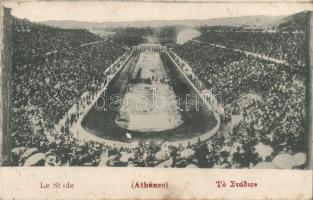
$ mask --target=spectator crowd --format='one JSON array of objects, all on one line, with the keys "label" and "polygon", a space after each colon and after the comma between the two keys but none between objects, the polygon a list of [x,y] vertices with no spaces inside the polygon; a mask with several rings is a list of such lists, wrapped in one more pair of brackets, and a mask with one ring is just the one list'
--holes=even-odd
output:
[{"label": "spectator crowd", "polygon": [[[228,157],[227,166],[231,166],[231,163],[241,166],[250,167],[262,161],[271,161],[276,155],[286,153],[292,155],[305,152],[305,83],[306,79],[304,66],[299,66],[300,62],[294,62],[289,65],[280,64],[266,60],[261,57],[257,58],[239,51],[234,51],[231,49],[219,47],[193,41],[189,42],[174,48],[173,51],[190,65],[193,71],[202,82],[208,89],[212,89],[213,93],[225,108],[225,121],[231,122],[232,115],[242,113],[242,119],[231,126],[226,135],[226,139],[220,146],[221,151],[226,146],[233,147],[234,143],[239,154],[233,157],[233,152],[224,158]],[[225,40],[221,39],[224,35],[220,33],[218,37],[212,36],[208,36],[208,40],[215,40],[210,42],[217,44],[223,41],[227,44],[228,38],[237,49],[243,48],[239,43],[236,47],[236,42],[242,41],[250,51],[256,50],[259,46],[250,40],[257,40],[259,44],[265,45],[268,40],[267,32],[261,37],[254,37],[254,34],[243,33],[246,37],[243,39],[237,39],[231,40],[232,36],[225,35]],[[262,159],[258,156],[256,146],[261,144],[272,149],[272,153]],[[260,99],[254,99],[239,108],[235,102],[251,94],[256,94],[260,96]],[[272,57],[278,56],[271,51],[266,52],[266,48],[260,48],[265,53]],[[297,39],[293,41],[284,41],[291,45],[300,41]],[[270,46],[280,45],[277,41]],[[296,60],[302,60],[300,55]],[[225,139],[225,135],[221,134],[221,137]],[[200,37],[207,39],[205,35]],[[299,55],[294,52],[293,56]],[[240,153],[244,155],[238,157]],[[248,159],[248,163],[243,161]],[[241,160],[238,164],[238,159]]]},{"label": "spectator crowd", "polygon": [[303,31],[292,31],[294,32],[277,30],[272,32],[259,30],[259,31],[248,30],[226,29],[221,31],[214,29],[205,29],[202,34],[198,39],[203,42],[207,44],[215,44],[222,45],[228,48],[237,49],[256,53],[265,56],[272,57],[276,59],[285,60],[296,67],[300,67],[299,70],[304,68],[305,64],[305,59],[307,54],[305,53],[306,49],[305,35]]},{"label": "spectator crowd", "polygon": [[[11,132],[12,148],[36,150],[32,154],[37,151],[44,152],[53,149],[54,142],[48,141],[49,137],[55,137],[54,141],[63,141],[55,146],[58,152],[66,153],[66,145],[73,147],[67,135],[53,134],[53,128],[66,113],[72,105],[79,101],[82,94],[87,91],[96,92],[105,80],[104,72],[115,60],[125,53],[125,49],[113,43],[109,40],[105,41],[101,38],[84,30],[66,30],[32,23],[27,21],[13,18],[13,40],[12,73],[11,79],[12,86],[11,107],[12,111],[11,122]],[[104,41],[93,45],[80,46],[84,44],[99,41]]]}]

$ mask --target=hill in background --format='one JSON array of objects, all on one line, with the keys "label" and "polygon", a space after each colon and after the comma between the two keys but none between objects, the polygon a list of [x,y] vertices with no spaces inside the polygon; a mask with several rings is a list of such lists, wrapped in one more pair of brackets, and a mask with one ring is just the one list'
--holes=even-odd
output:
[{"label": "hill in background", "polygon": [[302,11],[304,12],[297,13],[293,15],[289,16],[286,17],[281,20],[279,26],[280,29],[296,30],[300,30],[304,31],[307,24],[307,17],[309,13],[309,11]]},{"label": "hill in background", "polygon": [[204,26],[221,26],[242,27],[261,28],[263,29],[276,27],[280,28],[297,29],[303,30],[304,25],[306,20],[305,19],[306,14],[308,10],[288,16],[250,16],[234,17],[220,18],[200,20],[195,20],[191,19],[185,20],[159,20],[143,21],[121,22],[93,22],[71,21],[64,21],[52,20],[41,22],[43,24],[69,29],[82,29],[104,29],[110,27],[116,28],[119,27],[151,27],[174,26],[187,26],[191,27]]}]

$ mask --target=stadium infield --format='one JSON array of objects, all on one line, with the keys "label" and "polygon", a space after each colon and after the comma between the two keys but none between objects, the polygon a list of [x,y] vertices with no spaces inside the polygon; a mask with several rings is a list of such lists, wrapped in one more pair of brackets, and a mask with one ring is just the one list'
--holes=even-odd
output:
[{"label": "stadium infield", "polygon": [[[142,142],[149,141],[156,142],[161,140],[170,142],[194,138],[202,135],[214,128],[217,123],[217,121],[211,111],[206,110],[203,103],[189,84],[177,70],[166,54],[160,54],[160,59],[153,59],[157,62],[159,61],[162,63],[149,63],[149,67],[146,63],[140,63],[147,66],[142,66],[143,72],[152,65],[158,66],[148,71],[153,73],[149,75],[145,73],[139,75],[146,78],[152,76],[162,78],[164,78],[162,84],[159,80],[147,83],[142,83],[142,79],[134,80],[135,75],[138,67],[138,62],[141,62],[139,53],[135,53],[128,62],[110,83],[105,93],[105,101],[101,98],[97,100],[99,105],[105,103],[105,110],[100,110],[93,107],[87,114],[82,122],[82,127],[92,135],[109,140],[125,142],[132,142],[137,141]],[[131,91],[137,91],[133,94],[147,93],[151,93],[146,86],[152,86],[158,90],[163,90],[162,94],[166,96],[174,96],[180,100],[173,101],[172,106],[166,106],[156,112],[144,110],[132,112],[127,111],[123,121],[121,116],[126,113],[121,111],[126,109],[124,105],[117,109],[110,109],[110,105],[113,105],[109,97],[114,97],[115,105],[119,101],[121,106]],[[148,98],[148,102],[151,102],[151,98]],[[162,72],[160,77],[160,71]]]}]

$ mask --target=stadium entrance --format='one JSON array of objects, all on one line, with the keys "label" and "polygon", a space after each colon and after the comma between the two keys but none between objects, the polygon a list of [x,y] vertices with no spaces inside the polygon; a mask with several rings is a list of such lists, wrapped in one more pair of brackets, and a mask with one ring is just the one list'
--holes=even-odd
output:
[{"label": "stadium entrance", "polygon": [[153,44],[147,43],[149,44],[140,44],[136,46],[133,46],[133,50],[136,51],[145,51],[156,52],[158,51],[163,52],[167,51],[167,47],[166,46],[162,46],[159,44]]}]

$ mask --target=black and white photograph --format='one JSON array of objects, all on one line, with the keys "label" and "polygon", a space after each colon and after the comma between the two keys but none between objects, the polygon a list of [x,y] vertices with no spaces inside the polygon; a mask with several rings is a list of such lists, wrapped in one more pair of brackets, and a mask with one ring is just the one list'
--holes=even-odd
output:
[{"label": "black and white photograph", "polygon": [[[279,169],[308,170],[311,166],[312,138],[310,128],[310,72],[309,47],[310,11],[301,6],[283,10],[279,5],[261,9],[240,9],[240,3],[232,11],[222,5],[192,4],[165,4],[161,15],[157,15],[158,10],[149,9],[144,3],[131,3],[123,7],[124,2],[117,2],[126,13],[129,7],[136,7],[135,12],[127,15],[108,9],[105,1],[92,6],[87,1],[76,7],[72,1],[70,6],[58,6],[59,1],[29,2],[5,1],[3,13],[3,42],[2,95],[3,121],[1,165],[6,167],[47,166],[106,167],[189,168],[224,169]],[[191,13],[186,10],[196,5],[198,12]]]}]

